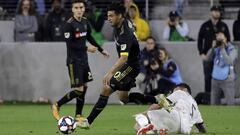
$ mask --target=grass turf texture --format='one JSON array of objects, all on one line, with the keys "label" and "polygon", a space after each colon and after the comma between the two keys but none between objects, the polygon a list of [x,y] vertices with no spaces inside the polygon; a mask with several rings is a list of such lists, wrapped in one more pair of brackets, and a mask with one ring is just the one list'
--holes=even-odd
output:
[{"label": "grass turf texture", "polygon": [[[50,105],[31,105],[26,104],[22,105],[0,105],[0,135],[61,135],[57,127],[57,122],[53,118],[51,114]],[[92,126],[90,130],[86,130],[78,128],[70,135],[135,135],[136,133],[133,129],[134,119],[132,115],[145,110],[149,106],[131,105],[122,106],[118,105],[108,105],[101,115],[97,118],[95,122]],[[200,106],[201,112],[207,126],[208,132],[209,135],[240,135],[240,129],[239,125],[240,121],[240,106]],[[74,116],[75,106],[73,105],[64,105],[61,109],[61,114]],[[92,105],[86,105],[84,109],[84,113],[85,115],[89,114]]]}]

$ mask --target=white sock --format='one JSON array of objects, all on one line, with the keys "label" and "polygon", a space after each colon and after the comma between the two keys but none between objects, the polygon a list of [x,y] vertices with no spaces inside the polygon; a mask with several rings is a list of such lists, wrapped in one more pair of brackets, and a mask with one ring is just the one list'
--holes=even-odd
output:
[{"label": "white sock", "polygon": [[135,119],[140,126],[141,127],[145,127],[148,123],[149,125],[148,120],[148,119],[145,115],[141,114],[137,114],[135,118]]}]

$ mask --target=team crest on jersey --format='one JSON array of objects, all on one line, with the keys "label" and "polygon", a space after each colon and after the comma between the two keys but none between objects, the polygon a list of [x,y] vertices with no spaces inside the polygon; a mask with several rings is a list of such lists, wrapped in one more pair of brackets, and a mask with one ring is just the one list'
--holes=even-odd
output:
[{"label": "team crest on jersey", "polygon": [[70,36],[70,34],[71,33],[68,32],[64,33],[64,37],[67,38],[71,37]]},{"label": "team crest on jersey", "polygon": [[126,50],[127,45],[126,44],[122,44],[121,47],[122,52],[123,51]]}]

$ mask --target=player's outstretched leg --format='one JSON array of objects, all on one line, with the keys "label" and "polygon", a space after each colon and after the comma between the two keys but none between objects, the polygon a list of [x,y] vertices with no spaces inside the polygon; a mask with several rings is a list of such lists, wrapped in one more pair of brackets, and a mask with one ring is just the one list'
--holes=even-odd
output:
[{"label": "player's outstretched leg", "polygon": [[85,97],[87,89],[87,86],[84,86],[83,89],[83,93],[82,91],[76,99],[76,105],[75,120],[77,121],[81,121],[85,119],[86,119],[82,114],[83,107],[85,102]]},{"label": "player's outstretched leg", "polygon": [[60,118],[60,115],[59,114],[60,108],[57,103],[54,103],[52,106],[52,111],[53,117],[57,120],[61,119]]},{"label": "player's outstretched leg", "polygon": [[81,95],[82,92],[78,90],[73,90],[69,92],[56,103],[55,102],[52,106],[52,111],[53,117],[57,120],[61,119],[60,118],[60,114],[59,113],[60,107],[64,104],[65,104],[70,101],[74,98],[79,97],[77,96]]},{"label": "player's outstretched leg", "polygon": [[76,124],[82,128],[87,129],[89,128],[89,127],[98,116],[103,110],[107,104],[108,103],[108,99],[109,97],[112,93],[113,92],[111,88],[108,86],[109,87],[105,87],[104,86],[103,91],[100,96],[97,102],[94,106],[91,112],[87,118],[86,120],[78,122],[78,124]]}]

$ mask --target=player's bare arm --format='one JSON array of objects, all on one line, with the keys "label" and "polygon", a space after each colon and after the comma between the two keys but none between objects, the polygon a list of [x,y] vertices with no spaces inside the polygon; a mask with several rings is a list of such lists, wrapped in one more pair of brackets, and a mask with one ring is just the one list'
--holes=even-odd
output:
[{"label": "player's bare arm", "polygon": [[111,78],[116,72],[117,71],[127,62],[128,56],[122,55],[112,67],[104,77],[103,80],[103,84],[105,85],[109,85],[110,80]]}]

